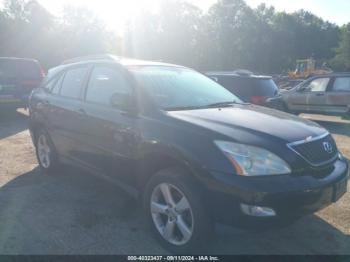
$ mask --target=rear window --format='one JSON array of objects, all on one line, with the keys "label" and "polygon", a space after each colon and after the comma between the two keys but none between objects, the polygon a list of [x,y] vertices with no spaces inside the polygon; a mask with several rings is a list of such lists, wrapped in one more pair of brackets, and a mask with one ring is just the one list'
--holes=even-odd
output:
[{"label": "rear window", "polygon": [[34,61],[16,60],[0,60],[0,77],[3,78],[12,78],[33,79],[38,79],[42,77],[41,73],[41,69],[39,65],[35,62]]},{"label": "rear window", "polygon": [[236,95],[243,99],[253,96],[257,96],[272,97],[276,95],[278,91],[278,88],[275,83],[272,79],[264,78],[259,79],[257,78],[245,78],[241,77],[223,76],[216,76],[217,82]]}]

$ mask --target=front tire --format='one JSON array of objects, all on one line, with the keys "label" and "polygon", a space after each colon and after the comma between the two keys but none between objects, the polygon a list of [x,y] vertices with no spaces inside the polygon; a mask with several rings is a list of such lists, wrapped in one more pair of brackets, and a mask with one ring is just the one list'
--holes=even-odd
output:
[{"label": "front tire", "polygon": [[57,168],[59,164],[55,148],[48,134],[45,130],[39,130],[36,135],[36,142],[35,146],[37,159],[40,167],[45,173],[50,173],[57,169]]},{"label": "front tire", "polygon": [[178,254],[182,254],[195,253],[200,251],[208,241],[211,234],[213,224],[204,207],[203,201],[201,200],[200,193],[187,172],[182,169],[176,168],[169,168],[158,172],[150,180],[146,188],[144,203],[150,225],[153,233],[157,239],[166,249]]}]

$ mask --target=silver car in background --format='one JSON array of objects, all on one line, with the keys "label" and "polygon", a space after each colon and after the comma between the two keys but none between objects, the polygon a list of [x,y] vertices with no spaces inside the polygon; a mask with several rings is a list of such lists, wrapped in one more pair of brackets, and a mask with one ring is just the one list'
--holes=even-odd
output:
[{"label": "silver car in background", "polygon": [[306,80],[300,84],[288,90],[281,90],[279,96],[268,100],[268,106],[289,112],[298,114],[301,113],[311,113],[350,116],[350,73],[333,73],[325,75],[313,77]]}]

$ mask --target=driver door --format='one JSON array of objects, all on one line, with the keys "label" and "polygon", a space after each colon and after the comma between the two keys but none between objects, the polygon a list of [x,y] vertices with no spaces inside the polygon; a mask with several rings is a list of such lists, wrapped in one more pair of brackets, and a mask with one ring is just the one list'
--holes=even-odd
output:
[{"label": "driver door", "polygon": [[303,85],[302,85],[298,88],[296,88],[290,92],[285,92],[286,100],[289,109],[296,112],[305,112],[308,110],[307,101],[307,94],[308,90],[305,88],[307,87],[309,83],[308,82]]},{"label": "driver door", "polygon": [[330,78],[328,77],[321,77],[323,78],[318,78],[311,81],[308,86],[307,89],[309,90],[308,93],[307,97],[308,109],[309,112],[314,112],[318,113],[327,112],[328,110],[326,94],[327,89],[330,82]]},{"label": "driver door", "polygon": [[86,164],[91,165],[109,175],[128,184],[132,184],[134,179],[132,169],[135,165],[133,159],[139,136],[139,131],[137,123],[137,115],[129,113],[125,108],[112,105],[112,97],[119,97],[123,98],[127,96],[133,97],[135,94],[132,86],[121,69],[117,66],[105,64],[96,64],[91,72],[86,91],[83,109],[85,115],[85,119],[81,124],[85,126],[83,132],[87,150],[81,154],[81,158]]}]

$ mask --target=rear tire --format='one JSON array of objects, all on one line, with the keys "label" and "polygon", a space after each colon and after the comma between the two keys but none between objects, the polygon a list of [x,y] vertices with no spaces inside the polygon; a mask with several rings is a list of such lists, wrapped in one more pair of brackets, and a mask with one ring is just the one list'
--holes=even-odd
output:
[{"label": "rear tire", "polygon": [[45,173],[51,173],[57,169],[59,165],[59,163],[57,155],[56,150],[48,134],[44,129],[40,129],[35,135],[35,146],[37,159],[40,167]]},{"label": "rear tire", "polygon": [[199,252],[208,243],[209,237],[212,237],[213,224],[204,207],[203,201],[201,199],[199,189],[195,185],[190,176],[185,170],[178,168],[169,168],[157,172],[150,180],[146,187],[144,198],[144,206],[147,213],[148,222],[155,237],[162,245],[165,249],[177,254],[186,254]]}]

